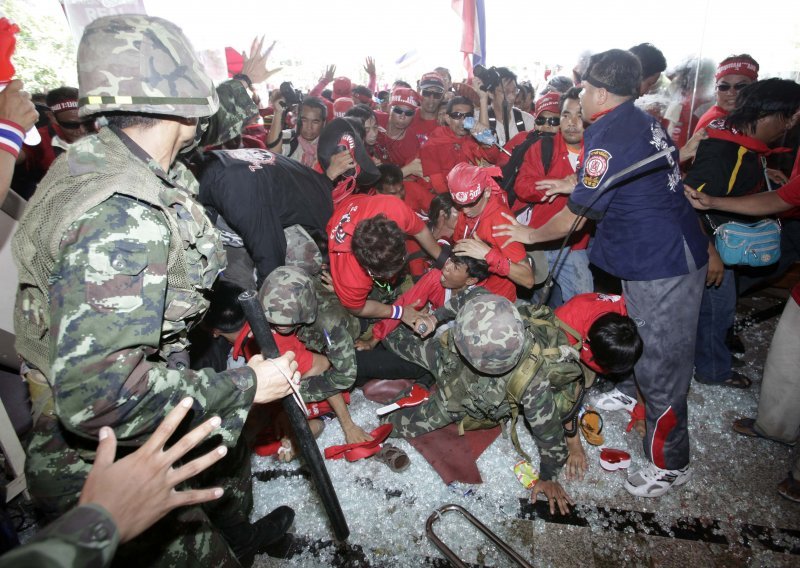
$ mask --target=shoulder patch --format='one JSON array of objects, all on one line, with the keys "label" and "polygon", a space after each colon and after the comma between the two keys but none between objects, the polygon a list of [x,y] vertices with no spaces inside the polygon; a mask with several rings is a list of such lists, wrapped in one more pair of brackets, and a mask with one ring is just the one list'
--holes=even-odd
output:
[{"label": "shoulder patch", "polygon": [[608,170],[609,162],[612,156],[609,152],[603,149],[592,149],[585,158],[584,163],[584,173],[581,181],[586,188],[594,189],[599,185],[605,174]]}]

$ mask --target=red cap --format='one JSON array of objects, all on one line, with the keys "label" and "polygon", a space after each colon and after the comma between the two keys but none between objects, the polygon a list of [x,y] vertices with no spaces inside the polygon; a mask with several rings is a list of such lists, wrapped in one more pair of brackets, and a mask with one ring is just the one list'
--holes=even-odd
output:
[{"label": "red cap", "polygon": [[339,98],[346,97],[352,97],[352,83],[350,79],[346,77],[339,77],[334,79],[332,91],[332,96],[334,101]]},{"label": "red cap", "polygon": [[404,87],[398,87],[391,92],[390,103],[393,106],[404,106],[413,109],[418,108],[421,102],[421,98],[419,94],[412,89]]},{"label": "red cap", "polygon": [[419,85],[420,90],[423,90],[427,88],[431,88],[438,89],[444,92],[444,81],[440,74],[436,72],[429,72],[422,75]]},{"label": "red cap", "polygon": [[560,101],[561,93],[555,91],[551,91],[542,96],[535,102],[534,117],[538,117],[539,114],[544,111],[550,111],[560,115]]},{"label": "red cap", "polygon": [[491,176],[501,176],[501,170],[497,167],[481,167],[472,165],[466,162],[461,162],[454,167],[447,176],[447,183],[454,202],[460,205],[470,204],[478,200],[487,188],[491,189],[493,193],[503,191]]},{"label": "red cap", "polygon": [[749,77],[753,81],[757,81],[759,68],[758,64],[754,64],[749,58],[733,57],[722,61],[718,67],[715,76],[716,81],[727,75],[737,74]]},{"label": "red cap", "polygon": [[338,118],[343,117],[348,110],[353,107],[355,103],[353,99],[349,97],[343,97],[335,100],[333,104],[333,118]]}]

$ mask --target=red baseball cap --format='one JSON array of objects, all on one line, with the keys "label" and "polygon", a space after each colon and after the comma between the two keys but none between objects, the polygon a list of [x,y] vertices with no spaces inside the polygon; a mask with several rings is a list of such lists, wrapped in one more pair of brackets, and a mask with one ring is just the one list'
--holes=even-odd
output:
[{"label": "red baseball cap", "polygon": [[339,118],[344,117],[345,113],[356,104],[353,99],[349,97],[342,97],[335,100],[333,104],[333,118]]},{"label": "red baseball cap", "polygon": [[560,115],[560,101],[561,93],[555,91],[551,91],[542,96],[535,102],[534,117],[538,117],[541,112],[546,111],[550,111]]},{"label": "red baseball cap", "polygon": [[339,77],[334,79],[332,91],[332,97],[334,101],[339,98],[346,97],[352,97],[352,83],[350,79],[346,77]]},{"label": "red baseball cap", "polygon": [[465,205],[473,203],[479,199],[486,189],[490,188],[493,192],[502,190],[492,177],[502,175],[499,167],[481,167],[472,165],[466,162],[461,162],[454,167],[447,176],[447,183],[454,202],[460,205]]},{"label": "red baseball cap", "polygon": [[393,106],[404,106],[413,109],[418,108],[421,102],[421,98],[419,94],[412,89],[404,87],[398,87],[391,92],[390,103]]}]

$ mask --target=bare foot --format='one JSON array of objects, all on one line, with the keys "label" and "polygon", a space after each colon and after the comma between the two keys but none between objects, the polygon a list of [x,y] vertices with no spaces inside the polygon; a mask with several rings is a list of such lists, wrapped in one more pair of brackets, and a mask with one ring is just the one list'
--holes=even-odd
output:
[{"label": "bare foot", "polygon": [[568,450],[568,456],[566,464],[566,480],[583,480],[585,473],[588,468],[586,457],[579,435],[571,437],[566,437],[566,442]]}]

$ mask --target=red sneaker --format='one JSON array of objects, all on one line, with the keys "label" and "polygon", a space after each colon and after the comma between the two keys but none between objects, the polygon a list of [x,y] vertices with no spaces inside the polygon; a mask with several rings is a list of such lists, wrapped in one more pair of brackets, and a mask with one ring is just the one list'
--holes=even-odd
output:
[{"label": "red sneaker", "polygon": [[622,450],[610,448],[604,448],[601,450],[600,457],[601,467],[607,471],[615,471],[621,469],[627,469],[631,463],[631,458],[630,454]]}]

